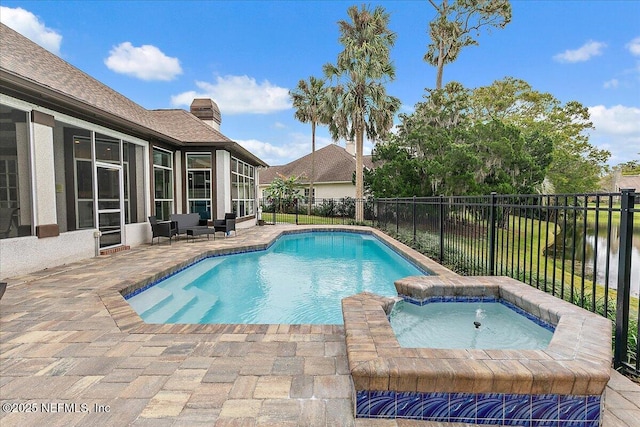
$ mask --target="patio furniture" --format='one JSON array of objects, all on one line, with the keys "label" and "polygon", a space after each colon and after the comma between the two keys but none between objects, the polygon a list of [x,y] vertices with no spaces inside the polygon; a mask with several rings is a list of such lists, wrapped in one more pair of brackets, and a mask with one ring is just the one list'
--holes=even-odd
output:
[{"label": "patio furniture", "polygon": [[0,208],[0,238],[7,238],[11,232],[13,224],[15,229],[18,229],[18,215],[19,208]]},{"label": "patio furniture", "polygon": [[215,240],[215,231],[217,231],[213,228],[205,227],[207,228],[203,228],[197,227],[199,228],[189,228],[186,230],[187,240],[187,242],[190,236],[195,242],[195,237],[198,236],[207,234],[207,238],[209,241],[209,235],[213,235]]},{"label": "patio furniture", "polygon": [[[178,235],[183,234],[187,235],[188,230],[206,230],[208,227],[208,221],[204,219],[201,219],[200,214],[196,213],[191,213],[187,214],[172,214],[170,217],[171,221],[177,222]],[[201,234],[208,234],[203,231]],[[189,234],[193,236],[195,234]]]},{"label": "patio furniture", "polygon": [[237,233],[235,225],[235,221],[236,217],[235,213],[225,213],[224,219],[220,220],[214,220],[214,228],[216,232],[220,231],[225,233],[225,236],[229,235],[232,230],[237,236]]},{"label": "patio furniture", "polygon": [[169,238],[170,245],[174,235],[177,235],[178,231],[177,224],[175,221],[158,221],[155,216],[149,216],[149,221],[151,225],[152,229],[152,246],[153,244],[153,239],[158,238],[158,243],[160,237],[165,237]]}]

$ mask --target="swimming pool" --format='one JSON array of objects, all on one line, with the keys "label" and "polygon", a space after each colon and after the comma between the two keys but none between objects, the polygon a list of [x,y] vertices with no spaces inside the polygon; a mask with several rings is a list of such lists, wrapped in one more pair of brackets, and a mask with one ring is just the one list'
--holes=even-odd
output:
[{"label": "swimming pool", "polygon": [[207,258],[131,297],[127,296],[127,301],[146,323],[190,323],[261,324],[342,324],[341,298],[366,291],[386,296],[397,296],[393,281],[404,277],[427,274],[371,234],[343,232],[310,232],[281,236],[266,250]]}]

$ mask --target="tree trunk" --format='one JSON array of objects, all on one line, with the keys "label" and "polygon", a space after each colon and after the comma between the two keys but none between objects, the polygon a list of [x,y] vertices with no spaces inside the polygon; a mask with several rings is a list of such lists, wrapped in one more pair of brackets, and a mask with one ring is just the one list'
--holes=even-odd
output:
[{"label": "tree trunk", "polygon": [[363,130],[361,126],[356,127],[356,172],[356,193],[355,197],[356,201],[355,220],[357,222],[364,222],[363,183]]},{"label": "tree trunk", "polygon": [[444,49],[443,42],[440,42],[438,58],[437,70],[436,85],[436,89],[441,89],[442,87],[443,72],[444,64]]},{"label": "tree trunk", "polygon": [[312,120],[312,142],[311,165],[311,172],[309,189],[308,208],[308,215],[312,215],[312,202],[314,197],[313,193],[315,174],[315,138],[316,122]]}]

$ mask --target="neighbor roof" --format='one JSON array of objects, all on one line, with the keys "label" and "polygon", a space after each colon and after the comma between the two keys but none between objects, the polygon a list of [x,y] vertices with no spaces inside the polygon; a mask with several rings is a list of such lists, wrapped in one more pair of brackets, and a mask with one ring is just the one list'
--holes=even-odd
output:
[{"label": "neighbor roof", "polygon": [[[342,182],[352,182],[353,176],[356,166],[356,159],[343,148],[335,144],[331,144],[315,151],[315,183]],[[311,170],[311,159],[312,155],[309,154],[285,165],[270,167],[260,172],[260,183],[265,185],[271,183],[278,173],[285,176],[301,176],[301,182],[309,182]],[[373,164],[370,156],[363,156],[363,163],[365,168],[372,168]]]},{"label": "neighbor roof", "polygon": [[624,189],[635,189],[636,192],[640,192],[640,175],[622,175],[617,183],[618,191]]},{"label": "neighbor roof", "polygon": [[31,95],[43,103],[51,102],[93,121],[110,123],[126,131],[135,132],[145,137],[151,136],[181,145],[192,143],[221,144],[230,150],[250,159],[260,166],[268,166],[263,161],[192,114],[184,110],[148,110],[139,105],[48,51],[5,25],[0,23],[0,74],[1,86]]}]

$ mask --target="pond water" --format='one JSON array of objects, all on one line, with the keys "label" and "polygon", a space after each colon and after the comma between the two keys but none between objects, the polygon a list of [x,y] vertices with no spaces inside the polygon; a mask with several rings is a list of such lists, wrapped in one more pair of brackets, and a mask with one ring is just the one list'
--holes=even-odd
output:
[{"label": "pond water", "polygon": [[[596,227],[594,223],[587,224],[586,237],[586,246],[585,261],[592,274],[595,267],[595,275],[598,284],[603,285],[607,283],[611,289],[617,289],[617,285],[619,268],[619,238],[620,228],[616,225],[612,225],[610,241],[607,236],[606,228],[599,228],[596,238]],[[634,230],[631,254],[631,295],[638,297],[640,294],[640,230]],[[608,275],[606,274],[608,264]]]}]

